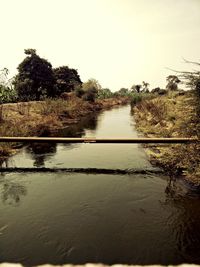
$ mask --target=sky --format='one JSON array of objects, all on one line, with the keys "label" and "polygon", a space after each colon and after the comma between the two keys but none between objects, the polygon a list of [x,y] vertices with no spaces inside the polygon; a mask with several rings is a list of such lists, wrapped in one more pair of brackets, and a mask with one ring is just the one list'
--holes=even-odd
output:
[{"label": "sky", "polygon": [[0,69],[5,67],[9,69],[11,77],[16,74],[19,63],[25,58],[24,49],[33,48],[37,50],[38,55],[48,60],[55,67],[67,65],[71,68],[77,69],[83,83],[90,78],[96,78],[104,88],[110,88],[113,92],[123,87],[129,88],[134,84],[140,84],[144,81],[150,83],[150,88],[160,87],[165,89],[167,76],[174,73],[168,69],[183,70],[192,70],[192,65],[184,63],[184,59],[195,61],[200,61],[200,0],[0,0],[0,8],[1,12],[0,19],[1,30],[0,51]]}]

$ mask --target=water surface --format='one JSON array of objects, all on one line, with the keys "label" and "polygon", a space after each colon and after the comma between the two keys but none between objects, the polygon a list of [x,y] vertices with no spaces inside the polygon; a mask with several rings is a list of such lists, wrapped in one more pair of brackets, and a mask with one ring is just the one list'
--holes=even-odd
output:
[{"label": "water surface", "polygon": [[[60,144],[56,146],[30,146],[26,147],[9,161],[8,165],[18,167],[43,167],[122,169],[151,170],[150,174],[134,174],[128,175],[72,173],[59,172],[55,173],[43,173],[39,171],[32,173],[8,173],[0,175],[0,262],[20,262],[27,265],[33,265],[47,263],[57,264],[72,263],[79,264],[89,262],[112,264],[116,263],[137,264],[158,264],[200,263],[200,201],[199,197],[190,193],[181,184],[173,183],[169,184],[169,177],[163,174],[156,174],[144,151],[140,145],[120,144],[86,144],[64,145]],[[78,125],[67,128],[59,133],[63,136],[74,136],[117,137],[132,138],[137,137],[133,118],[130,113],[130,107],[126,106],[103,112],[98,117],[94,115],[85,119]]]}]

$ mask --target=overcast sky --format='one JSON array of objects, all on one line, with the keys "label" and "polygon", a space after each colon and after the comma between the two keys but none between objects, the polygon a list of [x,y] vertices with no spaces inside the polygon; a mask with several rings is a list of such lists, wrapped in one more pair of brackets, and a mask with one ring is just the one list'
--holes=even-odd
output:
[{"label": "overcast sky", "polygon": [[200,60],[200,0],[0,0],[0,8],[1,12],[0,19],[1,30],[0,51],[0,68],[7,67],[14,76],[18,64],[24,59],[24,48],[34,48],[40,56],[49,60],[54,67],[65,65],[78,70],[82,81],[92,78],[97,79],[103,87],[107,87],[114,91],[124,87],[130,88],[132,84],[137,84],[143,81],[149,82],[152,88],[157,86],[165,87],[166,76],[172,73],[165,68],[171,68],[179,70],[190,70],[192,66],[184,63],[183,58],[196,61]]}]

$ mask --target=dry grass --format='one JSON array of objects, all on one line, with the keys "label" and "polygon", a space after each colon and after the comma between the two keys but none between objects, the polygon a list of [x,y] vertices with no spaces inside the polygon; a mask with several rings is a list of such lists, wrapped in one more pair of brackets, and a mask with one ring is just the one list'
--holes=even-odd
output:
[{"label": "dry grass", "polygon": [[163,124],[165,118],[167,113],[167,106],[165,102],[160,98],[157,98],[150,101],[149,100],[145,100],[138,104],[137,107],[145,116],[150,116],[149,119],[149,120],[153,126],[154,125],[159,124],[157,123]]},{"label": "dry grass", "polygon": [[[138,130],[148,137],[197,137],[198,122],[195,109],[195,100],[192,92],[187,92],[183,95],[174,92],[167,95],[159,97],[155,99],[143,102],[138,105],[134,108],[135,119]],[[200,161],[199,157],[200,151],[200,145],[198,144],[179,145],[155,146],[147,150],[148,153],[152,162],[161,166],[172,174],[183,174],[187,179],[196,183],[200,183]]]},{"label": "dry grass", "polygon": [[[53,134],[60,128],[67,124],[75,123],[82,117],[92,112],[95,112],[103,108],[107,108],[109,106],[113,106],[117,104],[123,104],[125,100],[121,99],[109,99],[109,101],[99,101],[96,103],[91,103],[84,101],[79,98],[74,96],[67,100],[61,99],[51,100],[53,99],[47,99],[44,101],[37,101],[23,102],[12,104],[8,104],[0,105],[0,136],[34,136],[49,135]],[[0,159],[3,158],[4,159],[15,152],[15,147],[19,144],[7,143],[0,143]]]}]

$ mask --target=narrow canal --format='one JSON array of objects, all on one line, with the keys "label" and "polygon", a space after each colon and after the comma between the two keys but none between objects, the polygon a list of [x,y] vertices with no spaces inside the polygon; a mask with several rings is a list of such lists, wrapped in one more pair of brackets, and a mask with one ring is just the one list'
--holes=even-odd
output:
[{"label": "narrow canal", "polygon": [[[136,144],[58,144],[60,145],[30,146],[24,147],[21,152],[9,159],[8,166],[21,167],[36,167],[38,172],[30,173],[2,173],[0,177],[0,262],[18,262],[28,265],[32,265],[48,263],[57,264],[71,263],[78,264],[89,262],[112,264],[116,263],[137,264],[157,264],[200,263],[200,198],[196,195],[190,193],[180,184],[169,185],[169,177],[156,171],[158,170],[151,166],[142,147]],[[79,125],[68,127],[60,132],[60,136],[115,137],[137,137],[133,117],[130,112],[130,107],[126,106],[106,111],[97,116],[94,115],[82,120]],[[57,168],[95,168],[97,173],[68,173],[64,172],[44,173],[38,170],[42,167]],[[136,174],[101,174],[102,169],[117,170],[137,170]],[[143,170],[148,170],[147,175],[139,172]]]}]

